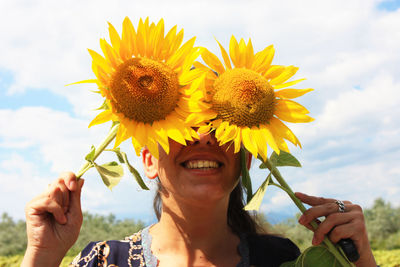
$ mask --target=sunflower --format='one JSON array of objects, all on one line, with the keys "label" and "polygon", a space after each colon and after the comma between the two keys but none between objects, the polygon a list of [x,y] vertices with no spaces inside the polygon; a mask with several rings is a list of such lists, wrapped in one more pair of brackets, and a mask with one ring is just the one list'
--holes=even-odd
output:
[{"label": "sunflower", "polygon": [[215,135],[220,144],[233,143],[235,152],[239,151],[242,144],[256,158],[259,154],[265,161],[267,157],[267,144],[278,153],[282,150],[289,152],[285,139],[301,147],[299,140],[293,133],[282,121],[297,123],[314,121],[307,115],[309,111],[303,106],[292,100],[293,99],[313,90],[314,89],[297,89],[287,88],[305,79],[288,81],[297,71],[298,67],[290,66],[271,65],[275,50],[272,45],[259,52],[254,54],[251,40],[246,44],[242,38],[239,43],[232,35],[229,46],[229,55],[221,44],[217,41],[221,51],[223,63],[219,60],[217,56],[205,49],[201,55],[204,61],[208,67],[198,62],[194,65],[200,69],[208,69],[207,75],[203,84],[207,103],[212,105],[211,109],[217,113],[216,118],[208,125],[200,128],[203,133],[215,129]]},{"label": "sunflower", "polygon": [[92,61],[92,69],[97,78],[83,81],[77,83],[96,83],[102,96],[105,97],[104,111],[97,115],[88,127],[109,121],[119,122],[119,128],[116,137],[115,147],[125,140],[131,137],[137,156],[145,145],[154,156],[158,157],[158,143],[168,154],[169,150],[169,138],[186,146],[186,141],[198,138],[198,134],[191,128],[200,125],[202,121],[209,120],[214,114],[203,101],[203,91],[198,88],[205,75],[201,70],[191,70],[193,62],[200,54],[202,49],[194,46],[195,36],[182,45],[183,35],[183,30],[177,31],[176,25],[164,36],[164,23],[162,19],[156,24],[150,23],[148,18],[144,21],[140,19],[136,32],[128,16],[123,21],[122,37],[109,22],[110,45],[104,38],[99,41],[104,56],[88,48]]}]

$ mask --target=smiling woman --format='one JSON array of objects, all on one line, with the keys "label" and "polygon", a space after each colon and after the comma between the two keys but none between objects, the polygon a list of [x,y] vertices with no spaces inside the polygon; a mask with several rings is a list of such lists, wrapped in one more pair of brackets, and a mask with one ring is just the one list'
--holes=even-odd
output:
[{"label": "smiling woman", "polygon": [[[308,122],[312,120],[304,107],[289,99],[300,96],[312,89],[291,89],[277,90],[294,84],[300,81],[285,82],[296,73],[297,68],[271,65],[274,50],[270,47],[255,55],[251,44],[231,38],[230,57],[235,65],[233,69],[225,50],[220,46],[226,69],[219,60],[205,49],[195,48],[193,38],[181,46],[183,33],[176,34],[175,26],[164,37],[164,25],[162,19],[156,24],[140,20],[136,32],[128,17],[123,24],[122,38],[110,24],[111,45],[104,40],[100,42],[104,57],[90,50],[96,79],[83,81],[97,84],[101,95],[105,98],[104,111],[93,120],[91,125],[112,121],[119,126],[114,147],[130,137],[137,154],[141,153],[146,176],[151,179],[157,178],[160,186],[154,203],[159,221],[120,241],[113,240],[90,243],[73,261],[71,266],[112,266],[116,267],[159,266],[279,266],[286,262],[296,260],[300,253],[296,245],[288,239],[261,232],[256,222],[244,208],[241,172],[245,175],[252,156],[266,158],[268,144],[278,153],[288,149],[283,138],[299,146],[297,138],[279,119],[290,122]],[[67,251],[77,239],[82,222],[81,191],[84,182],[71,173],[65,173],[38,196],[28,203],[26,209],[28,245],[22,266],[58,266]],[[315,230],[313,244],[318,245],[328,236],[335,243],[344,238],[353,238],[360,256],[356,266],[374,266],[375,262],[368,242],[362,210],[358,205],[297,193],[295,199],[311,206],[298,221],[307,227],[318,218],[327,217]],[[210,69],[194,61],[201,52]],[[94,165],[90,157],[94,150],[85,159]]]}]

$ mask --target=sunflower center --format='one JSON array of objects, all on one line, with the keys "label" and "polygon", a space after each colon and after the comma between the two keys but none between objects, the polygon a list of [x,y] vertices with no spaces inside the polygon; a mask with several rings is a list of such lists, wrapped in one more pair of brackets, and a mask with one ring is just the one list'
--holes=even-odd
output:
[{"label": "sunflower center", "polygon": [[113,106],[117,111],[122,113],[127,117],[138,122],[151,123],[155,121],[164,119],[170,112],[174,110],[179,99],[179,83],[177,75],[173,70],[163,63],[146,58],[132,58],[120,65],[117,69],[112,78],[109,86],[112,97],[111,101]]},{"label": "sunflower center", "polygon": [[267,123],[272,117],[274,113],[274,101],[275,97],[273,88],[266,79],[256,72],[251,70],[240,68],[228,70],[218,77],[214,84],[214,94],[212,98],[212,104],[214,111],[218,112],[217,119],[227,120],[230,124],[234,124],[238,126],[245,126],[249,127],[256,126]]}]

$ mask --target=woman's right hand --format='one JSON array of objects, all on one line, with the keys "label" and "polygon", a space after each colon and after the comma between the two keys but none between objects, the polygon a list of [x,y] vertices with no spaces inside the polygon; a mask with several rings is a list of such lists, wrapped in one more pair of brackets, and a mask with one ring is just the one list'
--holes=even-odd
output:
[{"label": "woman's right hand", "polygon": [[58,179],[48,186],[47,190],[29,202],[25,208],[27,233],[28,240],[27,249],[21,266],[58,266],[69,249],[76,241],[78,237],[82,223],[82,215],[80,199],[82,185],[83,187],[84,180],[77,181],[75,175],[70,172],[68,173],[63,173]]}]

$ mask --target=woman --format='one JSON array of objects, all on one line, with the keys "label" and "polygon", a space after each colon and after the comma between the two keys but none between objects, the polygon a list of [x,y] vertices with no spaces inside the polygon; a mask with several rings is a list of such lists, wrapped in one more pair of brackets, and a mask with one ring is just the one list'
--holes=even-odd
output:
[{"label": "woman", "polygon": [[[244,211],[235,204],[232,195],[241,196],[239,180],[240,172],[240,153],[233,153],[232,147],[219,146],[212,134],[200,135],[200,139],[185,146],[170,140],[170,151],[168,155],[161,150],[158,161],[146,148],[142,153],[145,174],[150,178],[158,177],[160,182],[161,211],[159,222],[133,235],[125,241],[117,241],[90,243],[74,261],[75,266],[251,266],[278,266],[283,262],[295,259],[299,253],[298,248],[287,239],[266,235],[256,234],[256,225]],[[83,180],[76,181],[73,173],[65,173],[57,180],[41,195],[29,202],[26,209],[28,245],[22,266],[58,266],[67,251],[77,239],[82,221],[80,198]],[[362,210],[359,206],[346,202],[346,213],[338,213],[338,206],[333,199],[324,199],[297,193],[297,197],[303,202],[312,206],[300,219],[300,223],[306,226],[314,219],[323,216],[327,218],[314,233],[313,245],[322,243],[324,235],[328,235],[334,243],[346,237],[353,239],[361,258],[356,262],[356,266],[376,266],[368,241]]]}]

